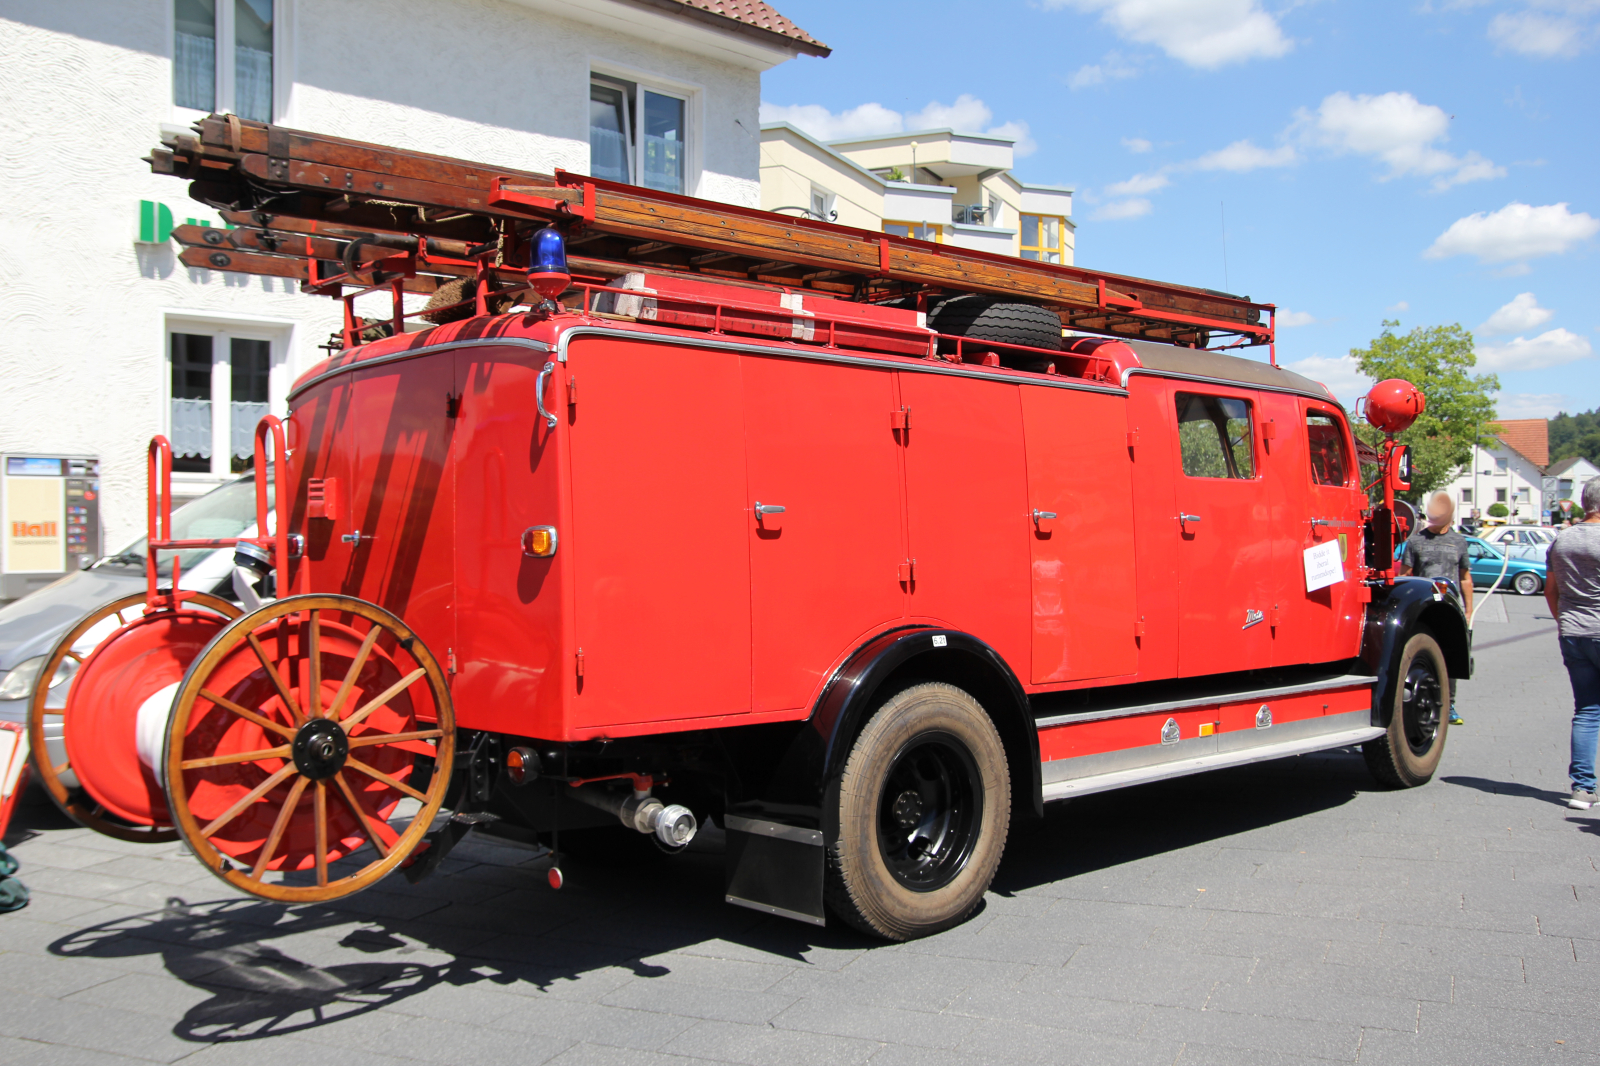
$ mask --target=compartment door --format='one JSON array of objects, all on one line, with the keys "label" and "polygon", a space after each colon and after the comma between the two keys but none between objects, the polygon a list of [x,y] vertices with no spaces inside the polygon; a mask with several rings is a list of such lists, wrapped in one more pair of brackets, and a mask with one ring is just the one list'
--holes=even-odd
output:
[{"label": "compartment door", "polygon": [[785,508],[758,521],[752,510],[746,517],[751,557],[754,708],[763,712],[805,708],[836,660],[869,633],[903,617],[905,596],[898,568],[905,558],[898,447],[890,413],[896,409],[892,372],[787,359],[746,355],[743,360],[748,476],[747,508],[757,503]]},{"label": "compartment door", "polygon": [[1030,511],[1041,512],[1030,530],[1031,560],[1032,682],[1045,683],[1133,674],[1139,668],[1131,464],[1127,439],[1126,400],[1122,397],[1058,388],[1023,386],[1021,390]]},{"label": "compartment door", "polygon": [[[576,647],[584,658],[570,722],[576,729],[665,723],[745,713],[750,709],[750,600],[743,406],[737,353],[605,338],[583,338],[570,345],[568,363],[559,370],[577,383],[576,403],[566,408],[570,421],[572,531],[557,552],[567,553],[574,585]],[[547,404],[567,391],[553,382],[545,391]]]}]

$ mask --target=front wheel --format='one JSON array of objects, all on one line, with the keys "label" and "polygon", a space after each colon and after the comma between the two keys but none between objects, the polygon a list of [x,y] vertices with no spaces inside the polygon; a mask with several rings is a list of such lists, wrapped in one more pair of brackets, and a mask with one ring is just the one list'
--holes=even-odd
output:
[{"label": "front wheel", "polygon": [[1536,574],[1525,571],[1517,575],[1512,583],[1515,590],[1523,596],[1531,596],[1536,595],[1542,590],[1542,583]]},{"label": "front wheel", "polygon": [[1363,753],[1370,771],[1380,783],[1396,788],[1410,788],[1429,782],[1441,759],[1448,728],[1450,681],[1443,653],[1435,638],[1426,632],[1413,634],[1403,647],[1397,670],[1389,725],[1386,734],[1363,744]]},{"label": "front wheel", "polygon": [[829,845],[826,896],[830,909],[859,930],[893,940],[908,940],[953,926],[973,912],[991,882],[1003,851],[1010,818],[1010,778],[1003,745],[992,721],[972,695],[945,683],[924,683],[895,694],[879,708],[856,739],[837,788],[838,839]]}]

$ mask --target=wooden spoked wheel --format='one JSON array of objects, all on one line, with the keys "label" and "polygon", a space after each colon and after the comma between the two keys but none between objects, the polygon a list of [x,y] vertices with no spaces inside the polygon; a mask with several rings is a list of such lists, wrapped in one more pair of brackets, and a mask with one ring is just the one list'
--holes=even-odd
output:
[{"label": "wooden spoked wheel", "polygon": [[[350,895],[382,879],[412,854],[441,806],[454,762],[454,719],[446,678],[424,644],[397,616],[364,600],[338,595],[299,595],[272,602],[228,625],[193,663],[174,699],[163,761],[167,801],[181,836],[209,869],[241,891],[283,902],[321,902]],[[416,801],[409,823],[398,829],[391,824],[405,800]]]},{"label": "wooden spoked wheel", "polygon": [[[181,607],[147,610],[145,593],[118,598],[89,613],[56,643],[37,679],[30,702],[28,725],[35,772],[57,807],[81,825],[108,836],[133,842],[158,843],[177,839],[152,769],[141,764],[133,736],[141,703],[162,688],[176,683],[212,637],[242,613],[235,604],[204,593],[185,594]],[[75,664],[64,707],[50,707],[51,681],[68,661]],[[83,765],[74,766],[74,751]]]}]

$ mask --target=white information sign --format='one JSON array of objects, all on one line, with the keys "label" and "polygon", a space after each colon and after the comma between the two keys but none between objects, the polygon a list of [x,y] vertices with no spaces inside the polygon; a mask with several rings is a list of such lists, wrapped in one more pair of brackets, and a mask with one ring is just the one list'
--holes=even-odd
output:
[{"label": "white information sign", "polygon": [[1340,582],[1344,578],[1339,541],[1329,541],[1304,550],[1304,562],[1307,591],[1311,592]]}]

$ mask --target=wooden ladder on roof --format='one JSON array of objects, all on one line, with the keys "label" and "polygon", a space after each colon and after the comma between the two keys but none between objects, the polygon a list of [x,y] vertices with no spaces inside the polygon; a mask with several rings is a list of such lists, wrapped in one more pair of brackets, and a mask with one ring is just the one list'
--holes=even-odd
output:
[{"label": "wooden ladder on roof", "polygon": [[[213,114],[195,124],[193,133],[168,136],[147,159],[154,172],[189,178],[190,196],[219,210],[229,229],[185,225],[174,230],[185,265],[296,279],[308,291],[340,296],[345,286],[380,287],[427,294],[452,278],[477,277],[505,287],[526,285],[527,237],[546,224],[563,227],[574,277],[603,281],[631,272],[677,273],[806,290],[863,302],[949,293],[985,293],[1040,305],[1059,313],[1065,329],[1205,348],[1273,345],[1274,306],[1223,293],[987,253],[691,198],[558,171],[552,176],[299,131]],[[475,310],[486,314],[481,284]]]}]

